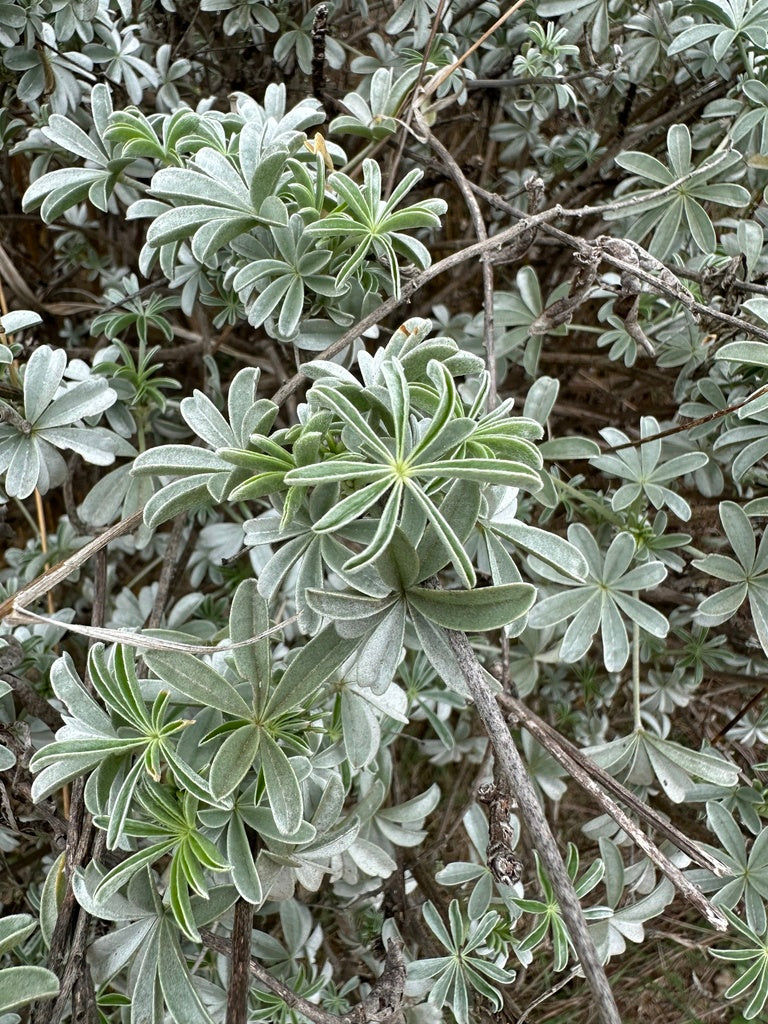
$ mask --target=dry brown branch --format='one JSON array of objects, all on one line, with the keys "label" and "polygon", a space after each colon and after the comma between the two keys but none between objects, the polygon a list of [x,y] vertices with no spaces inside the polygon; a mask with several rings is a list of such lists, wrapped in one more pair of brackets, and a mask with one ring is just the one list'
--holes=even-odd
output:
[{"label": "dry brown branch", "polygon": [[446,629],[445,633],[491,744],[498,769],[509,786],[518,806],[522,823],[527,830],[553,885],[562,914],[591,992],[600,1021],[604,1024],[621,1024],[621,1018],[606,974],[590,936],[580,903],[521,757],[513,741],[501,710],[485,679],[483,670],[466,636]]}]

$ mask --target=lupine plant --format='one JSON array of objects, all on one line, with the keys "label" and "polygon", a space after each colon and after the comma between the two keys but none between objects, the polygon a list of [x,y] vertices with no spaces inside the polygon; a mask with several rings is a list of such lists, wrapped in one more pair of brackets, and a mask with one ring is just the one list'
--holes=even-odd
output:
[{"label": "lupine plant", "polygon": [[531,0],[511,5],[406,0],[392,9],[355,0],[301,6],[265,0],[5,0],[0,3],[0,808],[0,1014],[4,1023],[168,1024],[423,1024],[574,1019],[761,1020],[768,1011],[768,791],[765,780],[768,631],[768,214],[768,0]]}]

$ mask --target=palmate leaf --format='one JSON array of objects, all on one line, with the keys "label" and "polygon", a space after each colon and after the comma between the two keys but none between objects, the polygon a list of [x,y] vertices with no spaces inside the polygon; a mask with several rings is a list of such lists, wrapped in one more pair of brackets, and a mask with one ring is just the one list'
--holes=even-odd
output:
[{"label": "palmate leaf", "polygon": [[398,184],[386,200],[382,199],[381,169],[372,159],[363,160],[363,185],[359,184],[343,172],[335,172],[329,179],[329,185],[336,191],[340,201],[337,209],[308,227],[309,233],[326,239],[328,245],[336,245],[340,251],[354,246],[354,251],[339,270],[337,281],[342,284],[352,276],[372,249],[380,255],[389,255],[388,261],[395,294],[399,294],[399,270],[392,246],[401,231],[440,226],[440,217],[448,208],[442,199],[427,199],[396,212],[395,209],[422,176],[422,172],[416,169],[408,173]]},{"label": "palmate leaf", "polygon": [[[711,180],[728,174],[742,160],[738,153],[720,154],[705,159],[695,169],[691,159],[692,148],[689,128],[684,123],[670,126],[667,135],[668,169],[655,158],[641,152],[621,153],[615,159],[617,164],[639,177],[652,183],[652,188],[630,194],[637,200],[632,209],[633,216],[639,214],[630,225],[628,236],[640,241],[652,230],[653,236],[648,250],[660,260],[673,248],[683,218],[696,245],[704,252],[713,251],[715,243],[714,227],[701,202],[710,202],[737,207],[745,206],[749,201],[749,193],[743,186],[728,182],[715,182]],[[687,176],[687,180],[660,195],[655,195],[659,185],[666,186]],[[627,211],[619,209],[605,213],[609,219],[627,218]]]},{"label": "palmate leaf", "polygon": [[738,780],[738,769],[720,755],[707,751],[695,751],[669,740],[643,730],[638,730],[628,736],[585,750],[585,754],[610,773],[622,777],[628,782],[641,786],[660,785],[671,801],[678,803],[684,801],[696,778],[725,787],[734,787]]},{"label": "palmate leaf", "polygon": [[704,599],[699,606],[697,615],[705,625],[718,624],[733,616],[747,597],[756,634],[763,650],[768,654],[768,531],[764,532],[758,548],[751,522],[741,507],[732,501],[720,502],[719,512],[723,528],[738,560],[718,554],[711,554],[693,561],[693,565],[700,570],[730,583],[726,588]]},{"label": "palmate leaf", "polygon": [[[338,533],[383,503],[378,522],[362,549],[343,564],[346,571],[354,571],[372,564],[388,546],[398,528],[408,535],[411,521],[423,524],[413,528],[413,540],[417,543],[424,524],[413,512],[426,517],[433,546],[436,541],[445,556],[436,569],[450,560],[464,585],[471,588],[475,582],[474,568],[448,517],[440,511],[440,492],[459,480],[539,490],[541,457],[526,438],[527,421],[504,419],[507,406],[481,421],[480,428],[466,415],[449,371],[434,359],[425,367],[434,387],[413,390],[397,357],[384,357],[379,364],[379,382],[369,398],[355,381],[333,387],[322,377],[313,387],[310,395],[339,416],[348,453],[287,471],[283,481],[290,486],[309,487],[338,482],[352,491],[330,507],[312,526],[317,533]],[[390,445],[384,443],[359,406],[388,411],[392,432]],[[424,430],[415,435],[410,412],[426,403],[431,413]],[[458,457],[463,442],[471,443],[476,432],[480,438],[474,447],[474,455]],[[509,460],[493,448],[497,443],[526,461]],[[459,529],[465,537],[473,523]],[[536,436],[540,431],[539,425],[530,421]]]},{"label": "palmate leaf", "polygon": [[716,948],[711,949],[712,955],[720,959],[743,964],[754,961],[726,991],[725,996],[730,999],[740,998],[753,984],[757,986],[743,1012],[744,1019],[751,1020],[757,1018],[768,999],[768,932],[758,933],[743,922],[727,908],[723,908],[723,912],[733,928],[741,938],[742,946],[730,949]]},{"label": "palmate leaf", "polygon": [[604,663],[609,671],[617,671],[624,667],[629,657],[629,642],[621,611],[653,636],[664,637],[670,627],[667,619],[654,608],[634,596],[634,592],[658,585],[668,572],[660,561],[649,561],[629,568],[635,556],[635,541],[628,533],[620,533],[615,537],[604,556],[587,528],[577,523],[569,528],[568,539],[583,555],[588,567],[587,579],[581,583],[534,556],[528,558],[529,565],[537,576],[558,585],[556,592],[544,597],[531,612],[529,624],[537,628],[544,628],[571,619],[561,646],[561,657],[570,661],[576,661],[585,655],[597,630],[601,631]]}]

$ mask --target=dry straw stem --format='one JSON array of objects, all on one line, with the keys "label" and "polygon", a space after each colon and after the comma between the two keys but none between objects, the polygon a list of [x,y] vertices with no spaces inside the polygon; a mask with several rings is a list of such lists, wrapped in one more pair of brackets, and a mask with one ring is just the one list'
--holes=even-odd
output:
[{"label": "dry straw stem", "polygon": [[42,624],[51,625],[95,639],[146,649],[169,650],[190,653],[216,653],[250,645],[281,630],[297,620],[295,615],[283,620],[257,636],[235,643],[227,643],[216,646],[179,643],[155,637],[144,636],[127,630],[65,623],[29,610],[28,605],[44,596],[113,540],[133,531],[142,522],[143,508],[108,529],[70,556],[49,569],[0,604],[0,620],[12,625],[27,624]]}]

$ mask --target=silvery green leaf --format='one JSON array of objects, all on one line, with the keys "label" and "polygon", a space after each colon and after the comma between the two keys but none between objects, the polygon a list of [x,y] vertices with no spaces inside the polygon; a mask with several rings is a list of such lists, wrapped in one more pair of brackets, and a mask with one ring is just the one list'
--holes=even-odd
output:
[{"label": "silvery green leaf", "polygon": [[573,436],[557,438],[542,442],[539,446],[539,452],[545,460],[554,461],[565,459],[583,459],[590,458],[600,455],[599,445],[591,439]]},{"label": "silvery green leaf", "polygon": [[209,784],[213,797],[220,800],[230,795],[239,785],[252,768],[258,753],[263,731],[256,725],[244,723],[224,736],[212,759],[209,776]]},{"label": "silvery green leaf", "polygon": [[561,384],[557,379],[541,375],[530,387],[524,404],[523,415],[534,419],[541,424],[545,424],[555,404]]},{"label": "silvery green leaf", "polygon": [[133,448],[121,438],[108,429],[100,427],[90,427],[86,428],[65,426],[63,427],[45,427],[40,429],[39,437],[61,449],[74,451],[91,464],[104,466],[111,465],[117,455],[133,455]]},{"label": "silvery green leaf", "polygon": [[696,751],[666,739],[646,734],[646,745],[654,748],[659,751],[690,775],[711,783],[731,788],[737,784],[739,774],[737,766],[728,761],[718,753],[705,751]]},{"label": "silvery green leaf", "polygon": [[529,584],[515,583],[470,590],[430,590],[423,588],[411,588],[406,595],[409,604],[434,623],[447,628],[468,631],[477,630],[481,631],[502,627],[528,613],[535,600],[537,590]]},{"label": "silvery green leaf", "polygon": [[230,447],[237,444],[232,430],[227,422],[208,397],[201,392],[196,390],[191,397],[183,399],[181,403],[181,412],[185,420],[194,433],[201,438],[212,448]]},{"label": "silvery green leaf", "polygon": [[302,647],[290,662],[280,681],[271,693],[263,714],[273,718],[300,705],[336,671],[358,646],[357,638],[346,639],[339,637],[332,622]]},{"label": "silvery green leaf", "polygon": [[87,134],[72,121],[58,114],[52,114],[44,131],[45,135],[66,151],[74,153],[84,160],[93,162],[100,166],[105,166],[105,153]]},{"label": "silvery green leaf", "polygon": [[118,928],[95,940],[90,949],[90,954],[93,960],[93,975],[97,985],[112,978],[130,962],[139,950],[144,947],[152,931],[156,926],[156,920],[152,918],[133,921],[126,927]]},{"label": "silvery green leaf", "polygon": [[260,905],[264,897],[263,890],[249,841],[242,821],[239,815],[231,815],[230,822],[227,831],[227,858],[232,866],[231,871],[233,881],[241,897],[256,906]]},{"label": "silvery green leaf", "polygon": [[42,459],[39,445],[35,438],[20,436],[16,442],[14,451],[6,475],[4,483],[5,489],[9,496],[21,498],[29,497],[38,485],[40,479]]},{"label": "silvery green leaf", "polygon": [[34,424],[53,400],[60,385],[67,362],[66,352],[62,349],[52,349],[46,345],[42,345],[33,352],[26,365],[24,377],[24,406],[26,418]]},{"label": "silvery green leaf", "polygon": [[[460,543],[464,544],[477,522],[481,498],[481,488],[475,481],[455,480],[450,486],[439,507],[440,516],[450,524],[455,535]],[[427,526],[418,544],[417,575],[412,582],[422,582],[443,568],[452,555],[452,548],[447,545],[445,540],[431,520]]]},{"label": "silvery green leaf", "polygon": [[144,521],[149,528],[153,529],[182,512],[210,504],[211,496],[208,487],[210,472],[203,475],[193,475],[164,486],[149,499],[144,510]]},{"label": "silvery green leaf", "polygon": [[33,932],[36,926],[35,920],[28,914],[14,914],[0,918],[0,954],[4,953],[18,945],[29,935]]},{"label": "silvery green leaf", "polygon": [[346,688],[341,695],[341,717],[344,748],[350,765],[357,770],[364,767],[373,759],[379,747],[381,736],[378,721],[371,707],[355,693]]},{"label": "silvery green leaf", "polygon": [[748,592],[748,584],[744,582],[735,584],[708,596],[699,606],[697,613],[703,621],[710,620],[719,623],[735,614],[747,596]]},{"label": "silvery green leaf", "polygon": [[544,561],[556,567],[567,575],[578,580],[586,579],[588,571],[586,560],[577,547],[555,534],[516,520],[495,526],[496,531],[523,549],[536,555]]},{"label": "silvery green leaf", "polygon": [[669,630],[669,621],[658,610],[626,593],[615,593],[614,598],[615,604],[631,619],[638,624],[640,628],[654,636],[665,637]]},{"label": "silvery green leaf", "polygon": [[42,318],[38,313],[28,310],[15,310],[0,316],[0,324],[4,333],[9,336],[15,333],[40,324],[43,322]]},{"label": "silvery green leaf", "polygon": [[267,732],[263,730],[259,753],[268,797],[273,816],[282,836],[289,838],[296,833],[302,823],[303,801],[299,784],[290,762],[283,751]]},{"label": "silvery green leaf", "polygon": [[360,686],[370,687],[374,694],[383,694],[390,685],[401,660],[406,620],[406,607],[404,601],[398,601],[358,647],[355,663],[355,677]]},{"label": "silvery green leaf", "polygon": [[379,816],[403,825],[417,823],[421,824],[428,815],[432,813],[438,805],[440,800],[440,787],[434,782],[427,790],[415,797],[402,803],[382,809]]},{"label": "silvery green leaf", "polygon": [[55,998],[59,992],[59,981],[55,974],[45,968],[27,965],[23,966],[6,968],[0,971],[0,1012],[5,1013],[41,999]]},{"label": "silvery green leaf", "polygon": [[[269,612],[266,602],[259,594],[256,579],[243,581],[233,595],[229,621],[230,637],[233,643],[239,643],[260,635],[269,629]],[[233,652],[234,663],[240,676],[250,682],[254,695],[254,700],[258,701],[259,695],[266,693],[270,678],[270,638],[266,637],[246,647],[237,647]]]},{"label": "silvery green leaf", "polygon": [[388,878],[397,868],[396,862],[380,846],[362,838],[358,837],[348,851],[348,855],[355,864],[367,875],[374,878]]},{"label": "silvery green leaf", "polygon": [[149,668],[171,687],[172,693],[179,694],[191,703],[204,707],[213,707],[236,718],[251,718],[251,709],[232,685],[225,678],[204,662],[190,654],[180,652],[150,651],[145,654],[145,660]]},{"label": "silvery green leaf", "polygon": [[751,279],[761,255],[764,242],[764,234],[763,227],[754,220],[740,220],[737,226],[737,238],[741,251],[745,257],[747,280]]},{"label": "silvery green leaf", "polygon": [[202,448],[183,445],[163,445],[141,453],[136,458],[131,471],[137,474],[148,473],[160,475],[191,476],[205,472],[219,472],[232,468],[215,453]]},{"label": "silvery green leaf", "polygon": [[465,678],[442,631],[416,610],[410,609],[410,617],[423,651],[430,664],[447,687],[464,696],[469,696]]},{"label": "silvery green leaf", "polygon": [[67,889],[67,880],[64,872],[65,856],[63,851],[54,861],[47,873],[40,895],[40,925],[42,937],[46,947],[50,948],[53,932],[58,919]]},{"label": "silvery green leaf", "polygon": [[740,506],[733,502],[725,501],[720,503],[719,511],[722,524],[731,545],[738,559],[747,572],[754,566],[756,546],[755,537],[752,525]]},{"label": "silvery green leaf", "polygon": [[454,862],[439,870],[435,875],[435,880],[441,885],[460,885],[475,880],[485,873],[487,869],[484,865],[465,862]]},{"label": "silvery green leaf", "polygon": [[161,924],[158,930],[157,959],[157,971],[165,1003],[177,1024],[214,1024],[213,1018],[207,1012],[194,986],[185,957],[180,950],[177,931],[167,917]]},{"label": "silvery green leaf", "polygon": [[345,592],[323,591],[311,589],[307,591],[307,599],[311,608],[320,614],[336,621],[357,621],[375,616],[386,609],[392,602],[392,598],[376,598],[352,592]]}]

